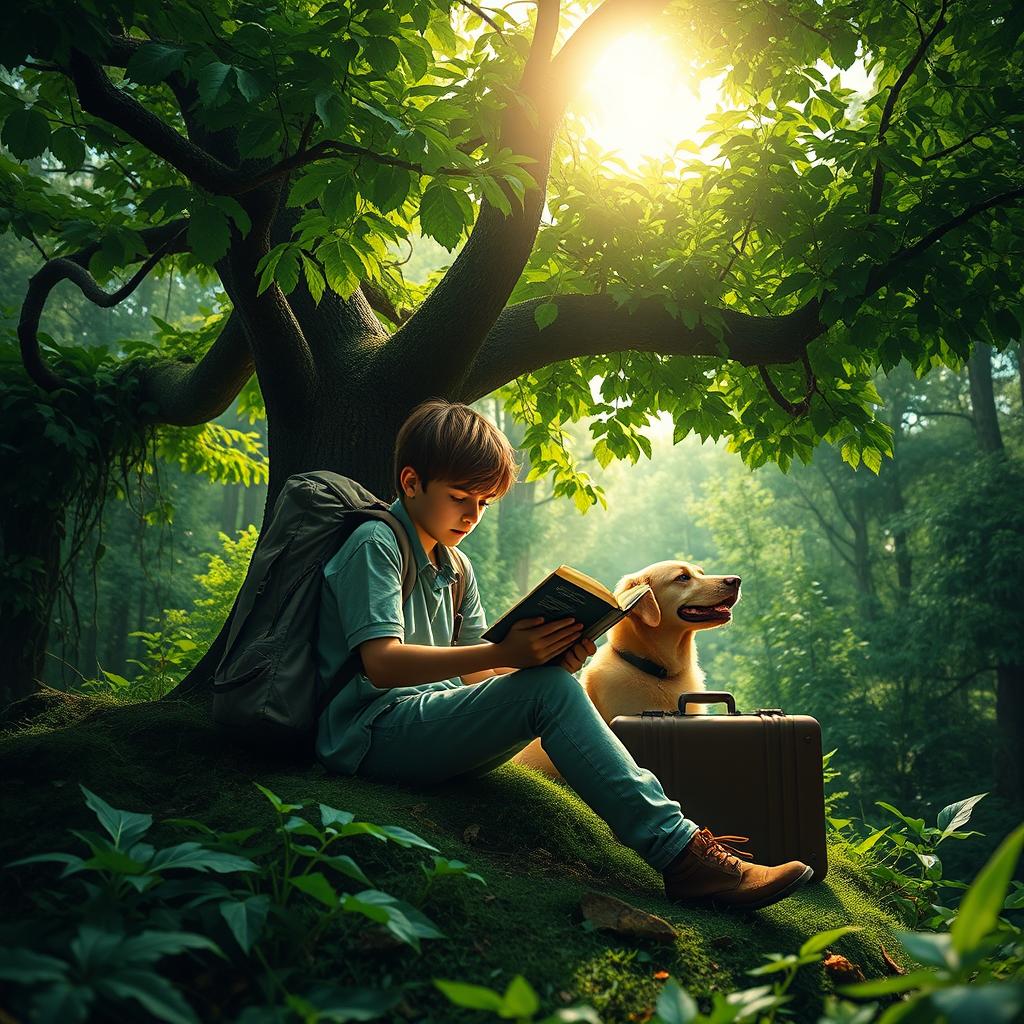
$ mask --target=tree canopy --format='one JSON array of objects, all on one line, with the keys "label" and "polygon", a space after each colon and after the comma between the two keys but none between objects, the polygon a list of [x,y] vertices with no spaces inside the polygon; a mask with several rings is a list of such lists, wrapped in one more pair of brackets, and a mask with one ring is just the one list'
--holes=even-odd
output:
[{"label": "tree canopy", "polygon": [[[892,442],[872,377],[906,360],[920,375],[939,364],[959,368],[977,340],[1003,348],[1021,338],[1024,315],[1016,258],[1022,233],[1023,9],[1011,0],[882,2],[623,0],[483,6],[463,0],[186,2],[88,0],[64,7],[24,1],[0,43],[0,199],[5,227],[40,255],[20,312],[19,350],[4,362],[8,409],[69,418],[46,435],[69,461],[60,498],[47,505],[51,523],[83,493],[77,468],[143,456],[137,433],[162,424],[192,431],[164,434],[164,454],[227,477],[256,471],[244,434],[200,429],[234,402],[268,417],[270,500],[289,473],[328,466],[386,491],[391,440],[410,407],[433,394],[469,402],[496,392],[522,423],[533,469],[584,510],[603,498],[564,428],[586,417],[597,462],[651,454],[643,429],[655,414],[671,415],[677,436],[725,437],[749,466],[807,460],[824,439],[851,465],[877,471]],[[611,41],[637,31],[669,48],[687,81],[719,90],[705,125],[637,166],[601,148],[588,131],[581,83]],[[116,346],[101,357],[52,342],[40,325],[55,286],[68,280],[99,307],[127,302],[148,275],[192,275],[224,295],[193,332],[158,322],[156,336]],[[27,498],[4,533],[22,563],[11,579],[54,579],[59,562],[50,530]],[[421,286],[402,275],[410,250],[426,236],[455,254],[451,265]],[[862,92],[843,84],[847,68],[869,83]],[[642,62],[617,67],[619,81],[642,74]]]},{"label": "tree canopy", "polygon": [[[235,238],[267,234],[255,265],[259,292],[353,295],[360,286],[390,334],[444,302],[447,287],[464,303],[462,331],[478,316],[492,320],[489,338],[463,368],[475,396],[518,381],[509,398],[535,424],[527,439],[541,468],[574,476],[558,443],[558,423],[591,414],[598,459],[637,455],[648,447],[639,429],[653,412],[671,413],[679,435],[728,436],[749,464],[807,458],[821,437],[839,446],[848,462],[876,469],[890,445],[870,376],[906,358],[919,371],[964,360],[974,338],[1003,346],[1020,335],[1024,309],[1012,260],[1020,245],[1022,83],[1019,71],[1024,12],[1017,4],[791,2],[539,4],[489,8],[447,1],[219,3],[87,2],[60,9],[28,3],[0,46],[8,75],[2,91],[3,195],[8,227],[49,256],[72,256],[36,280],[22,324],[23,354],[37,381],[54,384],[36,349],[33,315],[54,278],[69,276],[97,299],[95,284],[166,259],[206,276],[222,265]],[[721,103],[697,136],[633,169],[588,140],[573,102],[581,74],[611,34],[644,27],[665,36],[691,80],[720,79]],[[472,246],[432,290],[403,281],[400,252],[419,232],[455,249],[491,213],[490,246]],[[546,195],[545,215],[523,265],[493,248],[540,184]],[[872,77],[867,96],[842,88],[840,72],[860,60]],[[269,184],[290,216],[266,228]],[[548,177],[541,136],[548,125],[555,141]]]}]

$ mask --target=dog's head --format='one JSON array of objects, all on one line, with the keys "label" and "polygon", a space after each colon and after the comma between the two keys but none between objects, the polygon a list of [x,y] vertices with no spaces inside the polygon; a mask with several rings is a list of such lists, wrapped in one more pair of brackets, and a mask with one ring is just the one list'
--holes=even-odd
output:
[{"label": "dog's head", "polygon": [[634,627],[676,631],[683,633],[720,626],[731,620],[733,607],[740,598],[740,577],[732,575],[706,575],[701,567],[681,561],[663,561],[623,577],[613,591],[617,597],[633,586],[646,583],[652,588],[633,608],[628,617]]}]

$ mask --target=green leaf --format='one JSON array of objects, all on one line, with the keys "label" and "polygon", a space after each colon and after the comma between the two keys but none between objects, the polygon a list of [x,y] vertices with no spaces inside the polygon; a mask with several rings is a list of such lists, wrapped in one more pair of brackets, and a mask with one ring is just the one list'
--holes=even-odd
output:
[{"label": "green leaf", "polygon": [[329,240],[318,247],[315,253],[322,263],[328,286],[343,298],[349,298],[360,284],[360,275],[352,267],[361,265],[351,246],[342,240],[337,238]]},{"label": "green leaf", "polygon": [[86,149],[79,135],[73,128],[66,126],[57,129],[50,137],[48,147],[53,156],[68,170],[77,170],[84,164],[86,156]]},{"label": "green leaf", "polygon": [[188,950],[201,949],[221,953],[216,944],[204,936],[193,933],[146,931],[139,935],[126,938],[121,942],[117,949],[118,962],[132,962],[140,964],[154,963],[165,956],[175,955]]},{"label": "green leaf", "polygon": [[139,1003],[154,1017],[169,1024],[199,1024],[199,1020],[189,1005],[170,982],[151,970],[129,968],[120,970],[114,977],[102,977],[95,982],[96,991],[115,999],[133,1000]]},{"label": "green leaf", "polygon": [[47,147],[50,136],[49,121],[43,112],[34,107],[13,110],[7,117],[0,135],[0,141],[18,160],[27,160],[41,155]]},{"label": "green leaf", "polygon": [[503,1005],[503,997],[497,992],[484,986],[440,979],[434,979],[434,984],[448,999],[453,1004],[471,1009],[483,1010],[497,1013]]},{"label": "green leaf", "polygon": [[840,994],[864,999],[907,991],[934,984],[936,976],[933,970],[921,969],[910,973],[841,986],[836,989]]},{"label": "green leaf", "polygon": [[319,872],[315,872],[294,877],[287,879],[290,885],[312,897],[329,908],[333,909],[337,907],[339,902],[338,895],[335,889],[323,874]]},{"label": "green leaf", "polygon": [[390,38],[372,37],[362,40],[363,57],[374,70],[385,73],[394,70],[400,62],[401,54],[396,44]]},{"label": "green leaf", "polygon": [[[300,252],[306,283],[315,304],[318,305],[325,289],[325,282],[324,277],[314,261],[304,252]],[[307,822],[303,822],[306,828],[313,829],[314,835],[317,831]]]},{"label": "green leaf", "polygon": [[305,998],[319,1013],[318,1020],[326,1022],[359,1021],[375,1020],[386,1015],[403,997],[402,989],[397,987],[389,991],[329,985],[317,985],[309,990]]},{"label": "green leaf", "polygon": [[502,1017],[508,1019],[531,1018],[540,1009],[540,1001],[535,991],[525,978],[517,974],[508,984],[497,1013]]},{"label": "green leaf", "polygon": [[773,300],[778,300],[784,297],[801,290],[808,284],[815,280],[815,274],[805,271],[799,271],[790,275],[782,281],[776,290],[773,296]]},{"label": "green leaf", "polygon": [[897,929],[896,934],[907,953],[923,965],[948,969],[956,969],[958,958],[951,946],[951,937],[949,933],[941,933],[911,932]]},{"label": "green leaf", "polygon": [[95,993],[87,987],[58,982],[49,986],[37,994],[33,1002],[34,1015],[32,1019],[37,1024],[81,1024],[88,1019],[90,1009],[95,999]]},{"label": "green leaf", "polygon": [[954,948],[962,956],[969,954],[978,947],[995,926],[1006,895],[1013,872],[1024,846],[1024,825],[1019,825],[1000,845],[976,877],[960,903],[956,919],[950,929]]},{"label": "green leaf", "polygon": [[96,815],[101,825],[113,839],[115,848],[121,850],[126,849],[135,843],[146,833],[153,823],[152,815],[116,810],[80,783],[79,787],[86,798],[86,804]]},{"label": "green leaf", "polygon": [[164,81],[169,75],[180,68],[185,56],[185,49],[160,43],[148,42],[137,49],[132,55],[127,64],[125,73],[126,77],[140,84],[151,85]]},{"label": "green leaf", "polygon": [[699,1011],[696,1003],[686,990],[682,988],[674,978],[669,978],[659,994],[656,1003],[657,1017],[662,1024],[688,1024],[698,1016]]},{"label": "green leaf", "polygon": [[957,830],[969,821],[974,807],[987,795],[987,791],[946,806],[939,813],[937,817],[937,827],[943,831],[937,842],[940,842],[951,833]]},{"label": "green leaf", "polygon": [[472,219],[473,214],[471,202],[462,191],[452,188],[442,179],[434,179],[423,193],[420,209],[420,223],[423,233],[433,238],[450,251],[456,246],[460,239],[464,228]]},{"label": "green leaf", "polygon": [[223,104],[231,97],[234,70],[232,66],[213,60],[199,68],[195,76],[201,102],[204,107],[214,108]]},{"label": "green leaf", "polygon": [[164,871],[176,869],[187,869],[225,874],[239,872],[253,872],[259,869],[251,860],[232,854],[206,848],[196,842],[187,842],[158,851],[148,866],[151,871]]},{"label": "green leaf", "polygon": [[242,950],[247,954],[251,951],[252,947],[259,939],[264,927],[270,904],[269,896],[255,895],[243,900],[234,900],[221,903],[219,907],[220,912]]},{"label": "green leaf", "polygon": [[65,961],[50,956],[19,948],[0,948],[0,979],[24,985],[31,985],[48,982],[58,982],[67,979],[68,965]]},{"label": "green leaf", "polygon": [[1024,1009],[1024,984],[1000,982],[953,986],[930,992],[926,999],[948,1024],[976,1024],[981,1021],[987,1024],[1010,1024],[1021,1019],[1021,1014]]},{"label": "green leaf", "polygon": [[841,936],[856,931],[863,930],[858,926],[843,926],[838,928],[819,933],[806,940],[799,949],[799,955],[802,956],[814,953],[819,953]]},{"label": "green leaf", "polygon": [[399,826],[378,826],[385,837],[403,848],[418,848],[433,852],[439,852],[436,847],[417,835]]},{"label": "green leaf", "polygon": [[187,234],[188,242],[194,254],[205,263],[211,266],[227,253],[230,242],[230,232],[226,216],[213,204],[203,202],[196,205],[191,212]]},{"label": "green leaf", "polygon": [[323,828],[333,827],[338,828],[346,825],[350,823],[354,820],[354,814],[350,812],[338,810],[320,802],[319,807]]},{"label": "green leaf", "polygon": [[543,330],[557,319],[558,313],[558,308],[557,303],[551,301],[547,301],[537,306],[534,311],[534,319],[539,331]]}]

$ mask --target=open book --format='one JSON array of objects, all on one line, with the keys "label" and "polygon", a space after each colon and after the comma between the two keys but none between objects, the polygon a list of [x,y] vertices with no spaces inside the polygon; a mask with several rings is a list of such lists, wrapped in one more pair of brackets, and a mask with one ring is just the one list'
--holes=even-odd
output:
[{"label": "open book", "polygon": [[513,624],[521,619],[542,616],[548,621],[571,617],[583,623],[584,628],[580,638],[595,640],[626,615],[629,611],[651,588],[645,583],[625,591],[618,599],[600,582],[569,566],[560,565],[483,634],[483,639],[495,643],[504,639]]}]

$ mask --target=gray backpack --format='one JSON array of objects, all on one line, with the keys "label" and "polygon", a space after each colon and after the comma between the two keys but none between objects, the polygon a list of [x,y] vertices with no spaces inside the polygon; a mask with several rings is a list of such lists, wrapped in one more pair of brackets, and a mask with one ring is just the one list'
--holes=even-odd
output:
[{"label": "gray backpack", "polygon": [[[318,679],[316,645],[324,564],[335,554],[357,526],[372,519],[386,522],[394,532],[402,555],[402,602],[406,601],[416,582],[416,568],[406,530],[385,504],[352,479],[328,471],[296,474],[286,481],[274,505],[270,521],[258,543],[233,610],[225,650],[214,674],[213,718],[216,724],[265,749],[311,748],[319,715],[362,666],[357,650],[352,653],[332,681]],[[452,644],[456,643],[462,620],[461,608],[465,589],[465,567],[456,549],[450,549],[460,573],[453,587],[454,622]]]}]

